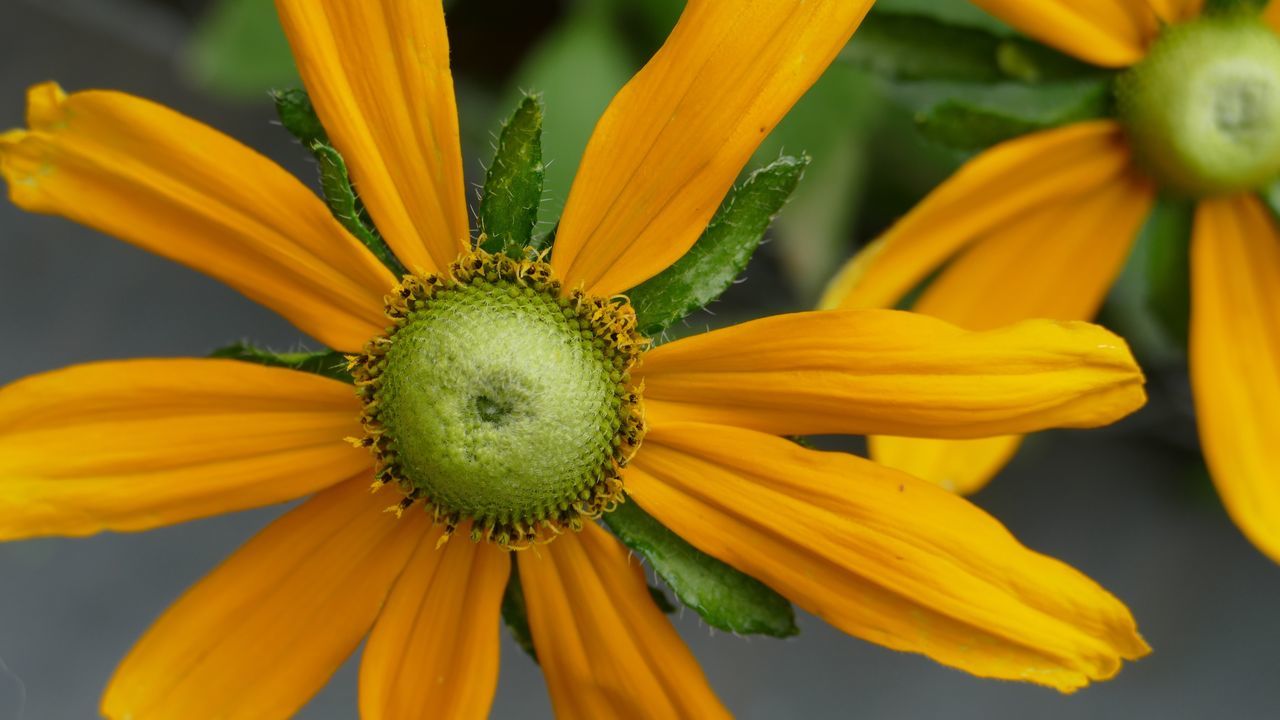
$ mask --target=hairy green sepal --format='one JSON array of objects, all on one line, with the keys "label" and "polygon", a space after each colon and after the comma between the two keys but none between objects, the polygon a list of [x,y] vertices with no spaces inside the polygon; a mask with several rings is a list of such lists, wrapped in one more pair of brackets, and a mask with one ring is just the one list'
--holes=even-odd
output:
[{"label": "hairy green sepal", "polygon": [[209,357],[223,359],[230,359],[274,367],[282,367],[323,376],[349,383],[353,382],[351,375],[347,371],[347,360],[343,354],[331,350],[278,353],[256,347],[246,342],[239,342],[214,351]]},{"label": "hairy green sepal", "polygon": [[345,162],[341,155],[329,142],[328,136],[318,118],[306,92],[299,89],[276,91],[272,93],[282,125],[311,152],[318,164],[322,194],[329,209],[342,226],[364,245],[397,277],[405,274],[405,269],[380,236],[354,188]]},{"label": "hairy green sepal", "polygon": [[495,253],[500,252],[512,257],[522,257],[526,247],[534,247],[533,234],[542,197],[545,170],[542,162],[541,135],[543,114],[540,99],[536,96],[526,96],[502,129],[493,161],[488,170],[479,210],[479,225],[482,249]]},{"label": "hairy green sepal", "polygon": [[777,637],[788,637],[798,633],[792,606],[787,600],[757,580],[696,549],[632,502],[626,502],[604,517],[606,524],[624,544],[647,559],[653,569],[673,591],[683,604],[693,609],[712,627],[742,635],[759,634]]},{"label": "hairy green sepal", "polygon": [[752,173],[741,187],[731,191],[701,237],[687,253],[663,272],[627,292],[637,315],[641,332],[653,337],[690,313],[703,307],[719,297],[745,269],[773,219],[791,196],[809,163],[809,158],[781,157],[769,165]]},{"label": "hairy green sepal", "polygon": [[1203,197],[1258,189],[1280,174],[1280,38],[1256,17],[1243,13],[1207,17],[1167,28],[1143,61],[1118,78],[1115,86],[1119,115],[1126,126],[1137,158],[1166,189],[1190,197]]}]

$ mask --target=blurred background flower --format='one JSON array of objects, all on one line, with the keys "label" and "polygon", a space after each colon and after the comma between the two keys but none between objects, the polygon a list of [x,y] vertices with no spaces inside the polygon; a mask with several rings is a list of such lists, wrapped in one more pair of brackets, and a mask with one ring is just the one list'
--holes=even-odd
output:
[{"label": "blurred background flower", "polygon": [[[974,498],[1033,548],[1064,559],[1098,580],[1130,604],[1156,654],[1109,682],[1068,698],[1038,689],[976,679],[845,637],[804,616],[798,640],[716,638],[689,612],[677,622],[725,703],[741,717],[1146,717],[1267,716],[1280,702],[1270,669],[1280,624],[1272,609],[1280,592],[1280,572],[1237,535],[1214,498],[1196,448],[1184,360],[1162,336],[1140,250],[1103,317],[1139,344],[1152,377],[1152,405],[1113,431],[1038,435],[994,485]],[[826,281],[861,242],[878,234],[977,149],[1018,133],[1085,115],[1099,102],[1087,73],[1062,57],[1022,39],[963,0],[884,0],[846,53],[768,139],[752,167],[786,153],[809,152],[814,164],[745,277],[702,321],[709,326],[813,305]],[[276,126],[268,89],[299,85],[271,4],[263,0],[5,0],[5,22],[0,27],[0,128],[20,126],[25,87],[55,77],[69,89],[112,87],[156,99],[240,138],[310,181],[315,175],[305,152]],[[79,227],[0,205],[0,384],[42,370],[90,360],[136,356],[200,356],[243,336],[282,350],[306,342],[289,325],[215,282]],[[66,677],[105,679],[132,641],[168,603],[279,511],[263,510],[188,524],[145,536],[107,535],[79,541],[49,539],[0,546],[0,718],[92,717],[101,687],[67,686]],[[546,218],[557,217],[593,123],[614,93],[662,41],[683,6],[681,0],[455,0],[447,3],[465,157],[489,157],[494,134],[524,89],[542,91],[545,100]],[[526,656],[507,640],[495,717],[550,717],[545,688]],[[354,663],[300,715],[305,718],[349,718],[355,714]],[[900,33],[894,15],[925,12],[937,21],[936,34]],[[986,46],[963,28],[997,33],[1000,43]],[[990,53],[999,53],[1001,76],[990,75]],[[484,168],[468,164],[468,180],[479,183]]]}]

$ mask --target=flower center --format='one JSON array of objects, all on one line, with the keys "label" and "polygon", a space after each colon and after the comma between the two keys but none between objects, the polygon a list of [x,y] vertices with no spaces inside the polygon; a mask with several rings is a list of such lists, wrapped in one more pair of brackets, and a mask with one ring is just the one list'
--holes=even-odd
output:
[{"label": "flower center", "polygon": [[1120,116],[1128,129],[1138,160],[1168,189],[1197,198],[1258,188],[1280,173],[1280,38],[1253,15],[1209,16],[1166,29],[1145,59],[1117,79],[1116,91]]},{"label": "flower center", "polygon": [[577,290],[563,297],[548,265],[474,251],[459,258],[445,276],[406,276],[388,300],[387,314],[395,323],[387,335],[368,342],[364,353],[350,359],[365,404],[363,444],[371,449],[378,462],[378,485],[395,481],[406,494],[401,509],[421,500],[448,532],[470,520],[472,538],[515,547],[550,538],[614,507],[621,494],[620,470],[638,447],[644,431],[639,395],[628,374],[648,342],[636,332],[635,314],[625,301],[594,298]]}]

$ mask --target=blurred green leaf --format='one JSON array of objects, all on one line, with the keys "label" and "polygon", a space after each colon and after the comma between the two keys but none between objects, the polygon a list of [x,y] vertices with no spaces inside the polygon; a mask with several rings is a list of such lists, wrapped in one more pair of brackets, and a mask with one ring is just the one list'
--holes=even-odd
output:
[{"label": "blurred green leaf", "polygon": [[479,211],[479,225],[484,249],[493,252],[503,252],[511,257],[523,258],[525,247],[530,246],[543,193],[544,168],[542,160],[541,137],[543,113],[539,99],[535,96],[526,96],[502,129],[493,161],[488,170]]},{"label": "blurred green leaf", "polygon": [[544,160],[546,197],[540,211],[541,220],[554,220],[560,216],[579,163],[595,124],[616,92],[626,83],[640,64],[629,53],[625,39],[615,27],[611,3],[582,2],[533,50],[515,73],[513,86],[507,94],[510,99],[502,108],[513,106],[526,91],[540,93],[546,109],[543,123],[542,152]]},{"label": "blurred green leaf", "polygon": [[777,256],[787,277],[806,306],[816,300],[827,280],[841,264],[861,208],[868,175],[870,133],[885,107],[876,83],[867,74],[845,63],[833,64],[772,131],[754,157],[760,165],[785,154],[796,155],[802,153],[812,158],[805,181],[796,191],[787,210],[774,225],[772,250]]},{"label": "blurred green leaf", "polygon": [[1142,364],[1164,363],[1178,358],[1186,351],[1185,339],[1178,339],[1176,329],[1179,324],[1185,326],[1185,313],[1181,322],[1168,322],[1177,317],[1176,308],[1184,305],[1186,285],[1179,289],[1179,255],[1185,256],[1188,241],[1191,205],[1182,200],[1161,195],[1134,242],[1131,254],[1119,277],[1112,287],[1099,321],[1113,328],[1128,341]]},{"label": "blurred green leaf", "polygon": [[731,190],[703,234],[687,253],[661,273],[629,291],[629,296],[638,316],[641,333],[654,337],[682,318],[718,298],[745,269],[773,219],[791,196],[809,163],[808,158],[782,157],[771,164],[752,173],[741,187]]},{"label": "blurred green leaf", "polygon": [[1034,42],[976,27],[947,23],[928,15],[882,12],[871,13],[841,55],[842,60],[884,78],[896,81],[937,80],[972,82],[995,82],[1003,80],[1038,82],[1066,79],[1098,74],[1098,70],[1065,55]]},{"label": "blurred green leaf", "polygon": [[841,59],[861,69],[895,80],[917,80],[926,79],[992,82],[1004,78],[997,61],[997,55],[1002,39],[986,31],[948,24],[927,16],[877,12],[869,15],[841,55]]},{"label": "blurred green leaf", "polygon": [[647,559],[653,569],[675,593],[683,604],[693,609],[711,626],[738,634],[761,634],[786,638],[798,633],[792,607],[787,600],[760,582],[697,550],[638,507],[634,502],[626,502],[604,517],[605,522],[624,544]]},{"label": "blurred green leaf", "polygon": [[513,557],[510,568],[510,572],[501,607],[501,616],[516,643],[524,650],[535,663],[539,663],[534,645],[527,615],[527,608],[517,565]]},{"label": "blurred green leaf", "polygon": [[322,194],[332,214],[340,224],[376,256],[397,277],[404,275],[405,269],[380,236],[352,184],[346,164],[340,153],[328,143],[328,138],[305,91],[298,89],[274,91],[270,93],[283,126],[310,150],[318,165]]},{"label": "blurred green leaf", "polygon": [[1010,35],[1014,33],[1006,24],[975,6],[968,0],[878,0],[872,12],[883,12],[928,17],[949,24],[977,28],[1000,34]]},{"label": "blurred green leaf", "polygon": [[1261,12],[1267,5],[1269,0],[1205,0],[1204,13],[1210,13]]},{"label": "blurred green leaf", "polygon": [[1033,85],[1016,83],[978,84],[964,83],[924,82],[894,87],[895,95],[917,110],[915,118],[920,132],[932,141],[962,151],[978,150],[1020,135],[1104,115],[1108,109],[1110,87],[1106,79],[1089,79]]},{"label": "blurred green leaf", "polygon": [[1272,183],[1261,190],[1259,195],[1278,221],[1280,221],[1280,180],[1277,180]]},{"label": "blurred green leaf", "polygon": [[1171,341],[1181,347],[1186,347],[1189,338],[1190,296],[1190,239],[1195,207],[1189,202],[1166,197],[1157,202],[1143,230],[1146,248],[1148,285],[1147,292],[1147,304],[1153,316]]},{"label": "blurred green leaf", "polygon": [[278,353],[256,347],[246,342],[239,342],[217,350],[210,354],[210,358],[228,359],[275,367],[286,368],[319,375],[349,383],[353,382],[351,375],[347,371],[347,359],[342,353],[330,350]]},{"label": "blurred green leaf", "polygon": [[274,87],[297,86],[300,82],[287,40],[279,23],[273,3],[262,0],[220,0],[212,5],[202,18],[186,51],[185,62],[196,82],[209,91],[233,98],[248,99],[256,98]]},{"label": "blurred green leaf", "polygon": [[619,0],[620,18],[626,23],[625,27],[638,29],[642,32],[648,42],[656,48],[665,40],[676,23],[686,4],[686,0]]}]

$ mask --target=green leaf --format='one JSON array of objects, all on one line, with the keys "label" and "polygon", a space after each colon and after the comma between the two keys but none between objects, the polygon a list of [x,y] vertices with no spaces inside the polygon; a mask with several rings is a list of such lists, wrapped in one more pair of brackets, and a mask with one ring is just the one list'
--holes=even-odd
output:
[{"label": "green leaf", "polygon": [[1177,256],[1187,250],[1192,206],[1187,201],[1161,195],[1133,244],[1133,249],[1122,271],[1111,289],[1098,321],[1102,324],[1115,330],[1126,339],[1143,365],[1157,365],[1175,361],[1185,353],[1185,340],[1176,338],[1178,322],[1168,322],[1177,315],[1167,310],[1184,304],[1176,299],[1178,283]]},{"label": "green leaf", "polygon": [[986,83],[1012,79],[1029,82],[1066,79],[1097,73],[1096,69],[1066,55],[1022,38],[970,25],[957,25],[928,15],[895,13],[880,11],[869,15],[841,56],[842,61],[895,81],[941,80]]},{"label": "green leaf", "polygon": [[711,626],[738,634],[761,634],[786,638],[799,633],[790,602],[762,583],[699,551],[661,524],[632,502],[625,502],[603,517],[608,526],[624,544],[647,559],[653,569],[675,593],[683,604],[693,609]]},{"label": "green leaf", "polygon": [[273,3],[262,0],[222,0],[213,4],[198,24],[190,44],[185,51],[185,63],[194,80],[206,90],[236,99],[256,99],[273,87],[298,85],[299,79],[287,40],[279,23]]},{"label": "green leaf", "polygon": [[508,582],[505,590],[501,607],[501,616],[516,643],[524,650],[535,663],[539,663],[528,620],[526,603],[519,575],[517,564],[512,561]]},{"label": "green leaf", "polygon": [[340,153],[329,144],[327,134],[318,118],[306,92],[300,89],[272,91],[278,115],[283,126],[310,150],[318,165],[322,195],[332,214],[340,224],[367,248],[397,277],[404,275],[405,269],[380,236],[352,184],[346,164]]},{"label": "green leaf", "polygon": [[1259,195],[1263,201],[1268,207],[1277,221],[1280,221],[1280,180],[1277,180],[1272,183],[1261,190]]},{"label": "green leaf", "polygon": [[1189,339],[1190,293],[1190,241],[1194,212],[1193,203],[1162,197],[1155,206],[1143,231],[1146,236],[1147,266],[1147,305],[1153,316],[1172,342],[1185,348]]},{"label": "green leaf", "polygon": [[544,169],[542,161],[541,136],[543,113],[539,97],[530,95],[525,97],[502,129],[494,159],[488,170],[479,211],[479,223],[483,248],[491,252],[503,252],[511,257],[521,258],[531,242],[543,193]]},{"label": "green leaf", "polygon": [[1012,34],[1012,30],[1001,21],[976,7],[970,0],[878,0],[872,12],[887,12],[922,16],[953,25],[976,28],[1000,34]]},{"label": "green leaf", "polygon": [[653,337],[684,317],[719,297],[744,270],[773,219],[794,191],[809,163],[809,158],[783,157],[751,174],[741,187],[731,191],[701,237],[687,253],[663,272],[632,289],[628,294],[637,313],[641,332]]},{"label": "green leaf", "polygon": [[1017,83],[980,84],[962,83],[916,83],[895,88],[896,93],[910,105],[917,107],[916,122],[922,134],[937,143],[962,151],[978,150],[1023,134],[1102,116],[1107,112],[1110,95],[1109,83],[1100,77],[1080,80],[1032,85]]},{"label": "green leaf", "polygon": [[1203,11],[1208,14],[1247,13],[1259,13],[1268,5],[1268,0],[1206,0]]},{"label": "green leaf", "polygon": [[353,382],[351,375],[347,371],[347,360],[344,354],[331,350],[278,353],[256,347],[246,342],[239,342],[214,351],[209,357],[223,359],[229,359],[275,367],[286,368],[319,375],[349,383]]},{"label": "green leaf", "polygon": [[1004,78],[996,59],[1002,39],[984,30],[952,25],[924,16],[875,12],[867,17],[841,55],[842,60],[862,69],[895,80],[911,80],[932,79],[992,82]]},{"label": "green leaf", "polygon": [[331,212],[340,224],[376,256],[395,276],[400,277],[406,274],[406,270],[378,233],[353,187],[346,164],[339,152],[331,146],[316,140],[309,146],[319,166],[322,193]]}]

